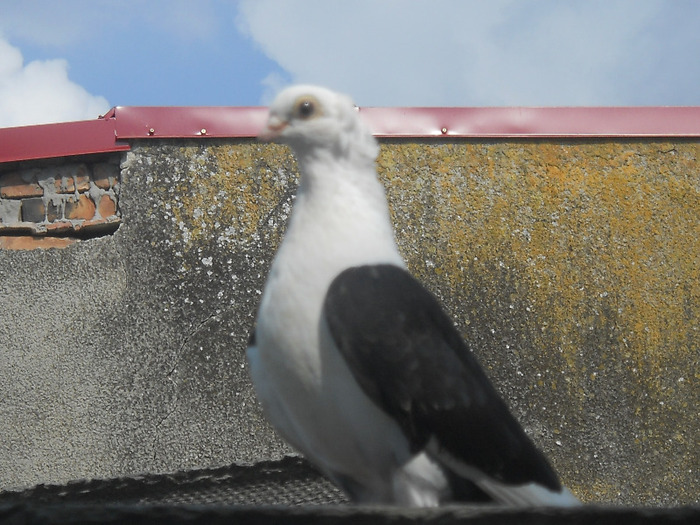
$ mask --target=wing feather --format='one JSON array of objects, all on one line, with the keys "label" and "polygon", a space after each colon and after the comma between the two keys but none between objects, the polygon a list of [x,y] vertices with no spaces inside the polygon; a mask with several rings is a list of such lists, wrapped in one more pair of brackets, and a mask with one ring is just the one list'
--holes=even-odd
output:
[{"label": "wing feather", "polygon": [[388,414],[396,420],[409,439],[414,451],[424,450],[430,441],[430,449],[439,461],[442,450],[448,457],[506,484],[538,483],[554,491],[562,490],[558,477],[543,455],[534,445],[511,414],[436,298],[405,270],[394,265],[376,265],[350,268],[337,276],[330,286],[324,303],[325,317],[335,342],[363,391]]}]

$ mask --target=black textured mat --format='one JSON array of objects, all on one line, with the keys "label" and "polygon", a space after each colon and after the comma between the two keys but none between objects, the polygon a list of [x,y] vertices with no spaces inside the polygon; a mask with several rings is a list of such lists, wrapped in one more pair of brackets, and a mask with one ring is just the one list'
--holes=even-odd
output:
[{"label": "black textured mat", "polygon": [[344,496],[304,459],[289,457],[280,461],[244,466],[239,465],[160,475],[147,475],[110,479],[71,482],[63,485],[40,485],[27,490],[0,492],[0,524],[24,525],[45,524],[180,524],[221,524],[226,523],[266,525],[377,524],[421,524],[444,525],[462,523],[485,525],[551,525],[556,524],[579,525],[589,524],[608,525],[687,525],[700,523],[700,507],[654,508],[636,508],[585,506],[573,509],[507,509],[484,505],[452,506],[433,509],[409,509],[349,505]]},{"label": "black textured mat", "polygon": [[105,504],[189,504],[250,505],[254,506],[277,505],[296,506],[346,503],[346,497],[303,458],[287,457],[280,461],[261,462],[250,466],[234,465],[213,469],[206,469],[158,475],[152,474],[101,480],[76,481],[61,485],[41,485],[18,492],[0,492],[0,504],[26,502],[47,504],[60,503]]}]

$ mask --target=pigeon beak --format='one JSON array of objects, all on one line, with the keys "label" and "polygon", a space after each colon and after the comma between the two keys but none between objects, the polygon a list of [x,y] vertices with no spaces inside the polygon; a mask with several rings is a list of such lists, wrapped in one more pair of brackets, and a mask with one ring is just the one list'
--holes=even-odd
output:
[{"label": "pigeon beak", "polygon": [[280,119],[274,116],[270,116],[267,123],[258,136],[259,140],[266,142],[274,141],[283,131],[287,126],[288,122]]}]

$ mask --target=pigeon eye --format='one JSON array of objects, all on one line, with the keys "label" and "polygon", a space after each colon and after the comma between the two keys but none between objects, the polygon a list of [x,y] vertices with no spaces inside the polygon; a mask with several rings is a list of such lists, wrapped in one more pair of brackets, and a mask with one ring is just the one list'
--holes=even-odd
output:
[{"label": "pigeon eye", "polygon": [[316,111],[316,107],[314,101],[306,99],[299,102],[297,108],[297,113],[299,117],[303,119],[307,119],[313,116]]}]

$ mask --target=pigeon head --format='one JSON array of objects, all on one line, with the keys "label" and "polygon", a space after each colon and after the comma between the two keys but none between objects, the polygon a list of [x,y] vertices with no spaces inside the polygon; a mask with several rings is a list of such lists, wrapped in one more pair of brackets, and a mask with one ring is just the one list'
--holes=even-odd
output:
[{"label": "pigeon head", "polygon": [[307,85],[295,85],[287,88],[280,92],[270,106],[268,121],[259,135],[260,140],[287,144],[293,149],[298,159],[303,162],[307,159],[329,157],[337,160],[350,159],[374,161],[378,152],[378,147],[373,137],[360,118],[358,111],[351,98],[322,87]]}]

